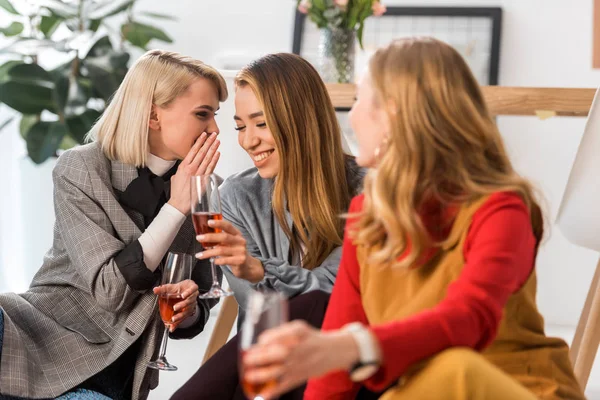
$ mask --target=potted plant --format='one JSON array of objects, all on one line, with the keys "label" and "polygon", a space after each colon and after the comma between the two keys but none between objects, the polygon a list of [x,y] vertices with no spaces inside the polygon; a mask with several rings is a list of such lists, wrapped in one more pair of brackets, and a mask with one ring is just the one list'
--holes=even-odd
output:
[{"label": "potted plant", "polygon": [[359,45],[363,48],[362,39],[365,20],[371,15],[380,16],[385,13],[386,7],[378,0],[297,0],[298,10],[308,16],[321,30],[319,49],[319,61],[318,70],[326,82],[341,83],[353,82],[354,74],[355,40],[358,39]]},{"label": "potted plant", "polygon": [[[13,109],[20,114],[19,131],[26,142],[29,158],[38,165],[59,151],[83,143],[86,134],[105,108],[106,104],[125,76],[132,48],[146,50],[151,39],[171,43],[172,39],[159,28],[143,22],[143,18],[158,19],[173,19],[169,16],[146,12],[134,13],[135,0],[36,0],[20,1],[18,9],[8,0],[0,0],[0,7],[13,16],[14,20],[8,26],[0,27],[0,34],[9,38],[10,43],[0,50],[0,55],[10,58],[0,66],[0,103]],[[63,62],[50,68],[40,62],[45,56]],[[8,125],[13,118],[0,122],[0,130]]]}]

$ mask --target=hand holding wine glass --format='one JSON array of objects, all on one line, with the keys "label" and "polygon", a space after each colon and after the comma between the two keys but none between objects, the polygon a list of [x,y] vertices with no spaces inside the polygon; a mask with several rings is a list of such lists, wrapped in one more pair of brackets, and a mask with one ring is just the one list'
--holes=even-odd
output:
[{"label": "hand holding wine glass", "polygon": [[[207,175],[200,175],[191,177],[191,208],[194,227],[197,235],[219,233],[221,230],[208,223],[211,221],[218,221],[222,220],[222,215],[219,191],[217,177],[213,174]],[[208,292],[198,296],[202,299],[218,298],[233,295],[231,291],[223,289],[219,283],[216,271],[215,261],[214,257],[210,257],[212,280],[212,285]],[[209,240],[200,241],[204,249],[211,249],[219,244]]]},{"label": "hand holding wine glass", "polygon": [[[241,334],[239,339],[240,355],[240,363],[239,361],[241,383],[245,394],[250,400],[265,400],[264,394],[271,392],[278,386],[278,380],[275,375],[265,380],[248,380],[246,376],[254,371],[248,369],[244,359],[247,352],[251,351],[257,344],[260,336],[266,331],[282,325],[288,320],[288,308],[287,299],[281,293],[275,292],[252,292],[249,297],[245,320],[243,321]],[[276,364],[262,365],[261,368],[272,370],[279,370],[281,362]]]},{"label": "hand holding wine glass", "polygon": [[[159,310],[162,320],[165,325],[165,329],[162,341],[159,357],[155,360],[148,363],[148,367],[155,369],[170,371],[176,371],[177,367],[169,363],[165,357],[169,331],[172,325],[175,312],[174,307],[183,301],[180,291],[172,290],[180,287],[180,283],[190,279],[192,268],[192,257],[187,254],[168,252],[167,259],[162,273],[161,282],[161,286],[166,286],[158,298]],[[188,290],[192,292],[192,298],[196,302],[194,294],[197,290],[197,286],[194,288],[191,284]]]},{"label": "hand holding wine glass", "polygon": [[160,299],[165,298],[169,299],[169,302],[174,304],[169,312],[172,312],[172,317],[169,326],[170,333],[174,331],[182,321],[189,317],[194,316],[197,311],[198,306],[197,299],[199,295],[198,285],[193,280],[189,279],[175,284],[166,284],[158,286],[153,289],[154,294],[159,295],[159,306],[167,302],[160,303]]}]

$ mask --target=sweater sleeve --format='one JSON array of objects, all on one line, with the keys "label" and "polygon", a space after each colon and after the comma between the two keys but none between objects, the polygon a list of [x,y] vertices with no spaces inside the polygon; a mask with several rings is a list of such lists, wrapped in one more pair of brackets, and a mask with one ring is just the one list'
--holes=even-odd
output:
[{"label": "sweater sleeve", "polygon": [[474,215],[463,249],[465,264],[459,278],[449,286],[445,298],[435,307],[408,318],[371,327],[380,345],[383,356],[382,368],[364,384],[372,390],[382,390],[401,377],[409,366],[451,347],[459,346],[468,347],[481,351],[493,341],[496,335],[508,297],[518,290],[528,278],[533,268],[536,250],[536,240],[533,233],[528,209],[520,197],[511,193],[496,193]]}]

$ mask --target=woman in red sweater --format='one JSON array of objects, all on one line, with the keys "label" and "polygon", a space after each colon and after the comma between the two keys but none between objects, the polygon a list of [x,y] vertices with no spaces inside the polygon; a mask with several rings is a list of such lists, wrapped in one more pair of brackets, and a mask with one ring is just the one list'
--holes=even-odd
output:
[{"label": "woman in red sweater", "polygon": [[583,399],[581,391],[575,380],[564,341],[544,336],[542,318],[535,304],[536,278],[534,264],[543,229],[542,216],[529,183],[515,172],[476,81],[463,59],[453,48],[432,38],[398,40],[377,52],[370,61],[369,70],[358,87],[358,97],[349,116],[359,143],[358,164],[370,168],[363,194],[351,201],[340,269],[321,332],[297,321],[264,334],[255,349],[244,356],[247,380],[259,383],[279,378],[279,385],[263,397],[271,398],[311,378],[305,393],[305,400],[352,399],[362,384],[375,391],[386,390],[381,399]]}]

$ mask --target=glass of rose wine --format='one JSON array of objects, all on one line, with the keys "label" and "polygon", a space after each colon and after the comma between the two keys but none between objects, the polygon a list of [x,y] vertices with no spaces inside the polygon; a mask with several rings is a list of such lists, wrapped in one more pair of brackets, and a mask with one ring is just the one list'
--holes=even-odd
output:
[{"label": "glass of rose wine", "polygon": [[[213,174],[205,175],[193,176],[191,184],[191,207],[192,217],[196,235],[211,233],[220,233],[221,229],[212,227],[207,224],[211,220],[222,220],[222,215],[220,197],[217,177]],[[212,284],[209,291],[199,296],[202,299],[219,298],[229,296],[233,294],[233,292],[223,289],[219,283],[213,256],[210,259],[212,279]],[[203,249],[210,249],[214,247],[219,243],[207,242],[201,242]]]},{"label": "glass of rose wine", "polygon": [[250,295],[246,312],[246,316],[242,324],[241,335],[239,341],[239,349],[240,359],[238,363],[240,370],[240,378],[242,387],[246,397],[252,400],[264,400],[263,394],[265,390],[273,388],[277,384],[276,380],[269,381],[259,384],[248,382],[245,378],[245,371],[243,366],[242,359],[246,351],[256,344],[260,335],[265,331],[281,325],[288,321],[288,305],[285,296],[277,292],[262,292],[254,291]]},{"label": "glass of rose wine", "polygon": [[[167,371],[176,371],[177,367],[169,363],[165,357],[169,331],[175,311],[173,310],[174,305],[183,300],[179,293],[169,293],[167,294],[161,294],[158,298],[159,312],[162,320],[165,326],[165,330],[162,341],[159,355],[157,359],[148,363],[148,367],[155,369]],[[161,285],[175,284],[191,278],[193,259],[191,255],[179,253],[169,252],[162,272]]]}]

